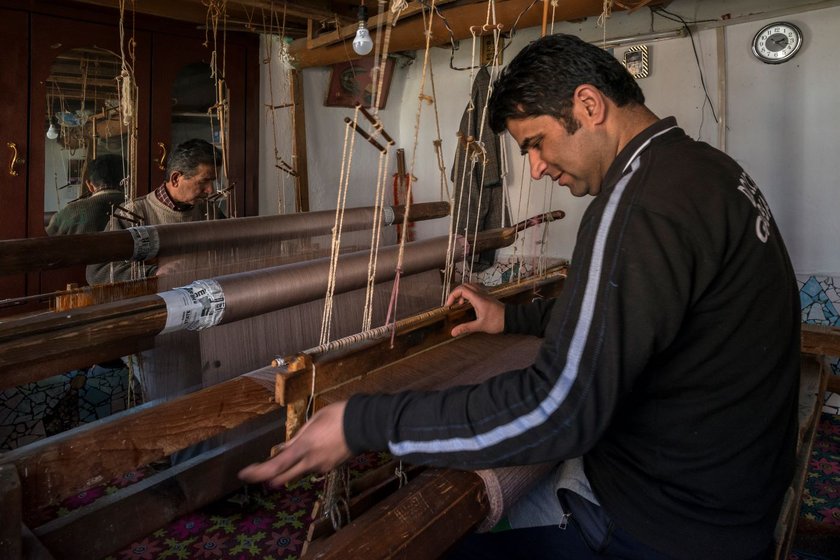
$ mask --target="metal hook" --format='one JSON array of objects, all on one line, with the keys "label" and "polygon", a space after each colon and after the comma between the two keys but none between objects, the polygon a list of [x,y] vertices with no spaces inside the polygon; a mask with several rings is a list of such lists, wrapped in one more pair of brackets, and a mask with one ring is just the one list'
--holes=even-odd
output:
[{"label": "metal hook", "polygon": [[161,148],[161,153],[160,157],[158,161],[158,167],[160,171],[165,171],[166,167],[165,168],[165,163],[167,152],[166,146],[164,142],[158,142],[157,145]]},{"label": "metal hook", "polygon": [[12,150],[12,155],[9,166],[9,174],[12,176],[18,176],[19,172],[14,168],[19,164],[21,165],[25,163],[25,158],[18,158],[18,152],[16,143],[12,142],[7,142],[7,146]]}]

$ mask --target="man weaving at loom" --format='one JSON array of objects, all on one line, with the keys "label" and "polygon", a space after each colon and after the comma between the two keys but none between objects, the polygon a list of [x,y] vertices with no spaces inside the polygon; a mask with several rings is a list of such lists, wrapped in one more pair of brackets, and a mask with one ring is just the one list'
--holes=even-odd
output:
[{"label": "man weaving at loom", "polygon": [[112,207],[121,204],[125,197],[122,182],[124,177],[123,160],[119,154],[104,154],[89,162],[87,173],[87,178],[84,182],[88,195],[73,201],[53,215],[46,229],[48,235],[65,235],[98,232],[103,230],[107,225]]},{"label": "man weaving at loom", "polygon": [[611,55],[570,35],[553,35],[526,46],[497,80],[490,102],[491,126],[497,132],[506,128],[529,158],[534,179],[547,175],[577,196],[594,195],[580,225],[569,276],[558,300],[507,308],[466,285],[453,291],[446,304],[469,300],[478,318],[453,329],[453,336],[473,331],[533,333],[545,337],[535,363],[524,370],[508,372],[483,383],[438,392],[356,396],[321,409],[273,459],[244,469],[239,476],[249,482],[268,480],[276,487],[309,472],[325,472],[361,450],[386,450],[407,462],[466,469],[560,461],[559,471],[538,486],[509,517],[514,529],[468,537],[451,555],[456,558],[768,558],[773,547],[773,532],[785,491],[793,475],[799,365],[799,302],[787,251],[764,198],[749,176],[728,156],[685,135],[673,118],[660,119],[647,108],[637,83]]},{"label": "man weaving at loom", "polygon": [[[221,164],[221,154],[212,144],[200,139],[193,139],[184,142],[175,147],[166,163],[165,182],[152,192],[129,202],[126,209],[118,208],[105,231],[122,230],[133,226],[184,223],[225,217],[216,205],[208,203],[207,197],[214,192],[218,168]],[[115,281],[131,279],[131,261],[91,265],[87,267],[86,275],[89,284],[99,284]],[[161,273],[155,264],[145,264],[145,277]]]}]

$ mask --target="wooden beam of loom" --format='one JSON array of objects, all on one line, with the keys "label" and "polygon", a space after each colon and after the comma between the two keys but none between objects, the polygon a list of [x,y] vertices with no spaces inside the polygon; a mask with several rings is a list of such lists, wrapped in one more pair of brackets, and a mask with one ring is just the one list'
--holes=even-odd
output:
[{"label": "wooden beam of loom", "polygon": [[148,403],[110,417],[107,421],[90,424],[40,441],[2,455],[0,464],[13,464],[17,469],[22,487],[22,502],[25,522],[33,527],[39,525],[46,510],[75,491],[105,482],[130,470],[150,463],[220,433],[278,410],[272,392],[276,369],[268,367],[181,397],[160,403]]},{"label": "wooden beam of loom", "polygon": [[414,480],[326,540],[312,544],[302,558],[316,558],[326,560],[398,558],[405,560],[423,560],[442,556],[450,546],[481,522],[489,508],[481,479],[472,472],[449,470],[431,469],[422,473]]},{"label": "wooden beam of loom", "polygon": [[[485,23],[487,14],[487,3],[482,2],[465,5],[446,6],[440,10],[448,23],[448,28],[436,14],[432,26],[431,46],[450,45],[450,29],[454,40],[470,38],[475,27],[480,27]],[[309,50],[306,39],[296,39],[289,47],[298,68],[325,66],[351,59],[360,58],[343,42]],[[502,33],[508,33],[516,21],[518,30],[539,25],[542,20],[542,9],[538,2],[530,0],[502,0],[494,4],[496,22],[502,25]],[[426,32],[422,18],[412,18],[401,22],[391,30],[389,52],[411,51],[426,48]],[[573,20],[600,15],[603,9],[603,0],[567,0],[558,4],[555,15],[557,21]],[[376,43],[378,34],[376,28],[370,28],[371,39]],[[648,5],[662,5],[667,0],[655,0]],[[622,8],[616,5],[613,10],[617,11]]]},{"label": "wooden beam of loom", "polygon": [[281,435],[276,425],[267,425],[248,434],[247,439],[218,447],[195,458],[148,477],[139,483],[127,486],[85,507],[37,527],[35,531],[41,542],[52,550],[61,551],[61,559],[88,560],[92,558],[103,558],[139,540],[180,516],[185,515],[225,497],[243,486],[235,475],[241,468],[264,459],[266,449],[279,442]]},{"label": "wooden beam of loom", "polygon": [[[212,221],[144,226],[147,232],[158,239],[159,249],[152,253],[145,251],[141,260],[216,247],[220,244],[247,241],[251,243],[275,243],[280,240],[295,239],[330,233],[335,223],[335,210],[271,216],[262,216]],[[75,265],[137,259],[138,247],[130,230],[123,230],[83,234],[10,240],[0,240],[0,275],[14,274],[65,267]],[[345,210],[342,231],[359,231],[371,228],[374,222],[375,210],[372,206]],[[449,204],[445,202],[412,204],[409,212],[412,222],[444,217],[449,214]],[[394,218],[385,226],[401,224],[405,213],[405,205],[392,206]]]},{"label": "wooden beam of loom", "polygon": [[[450,330],[456,325],[474,318],[469,304],[453,309],[439,308],[429,313],[399,321],[395,327],[396,335],[392,343],[390,332],[383,333],[376,338],[362,341],[339,349],[322,352],[307,352],[284,357],[277,378],[275,397],[278,403],[286,406],[304,401],[312,393],[312,367],[318,368],[315,378],[315,394],[319,394],[353,380],[358,379],[370,372],[400,359],[413,355],[451,339]],[[535,297],[550,298],[555,296],[561,291],[567,271],[563,268],[542,278],[526,280],[516,284],[506,285],[490,290],[490,294],[506,303],[518,303],[529,301]]]}]

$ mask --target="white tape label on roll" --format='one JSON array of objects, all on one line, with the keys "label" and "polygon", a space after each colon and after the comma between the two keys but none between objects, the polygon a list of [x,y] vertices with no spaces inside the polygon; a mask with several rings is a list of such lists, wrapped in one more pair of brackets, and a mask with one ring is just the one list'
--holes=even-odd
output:
[{"label": "white tape label on roll", "polygon": [[224,312],[225,304],[225,297],[221,287],[215,280],[197,280],[187,286],[174,289],[158,294],[166,303],[167,315],[166,325],[160,334],[183,330],[200,330],[217,325],[220,321]]},{"label": "white tape label on roll", "polygon": [[134,252],[132,256],[132,260],[137,261],[143,261],[150,258],[154,258],[157,254],[159,249],[159,236],[156,228],[148,226],[137,226],[128,228],[134,242]]},{"label": "white tape label on roll", "polygon": [[392,206],[383,206],[383,225],[389,226],[393,224],[395,219],[395,212]]}]

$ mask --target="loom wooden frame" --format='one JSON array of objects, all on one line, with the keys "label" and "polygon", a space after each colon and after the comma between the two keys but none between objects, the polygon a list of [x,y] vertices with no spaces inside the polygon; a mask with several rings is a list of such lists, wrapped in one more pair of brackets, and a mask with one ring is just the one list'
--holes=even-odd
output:
[{"label": "loom wooden frame", "polygon": [[[168,401],[148,403],[0,456],[0,518],[6,520],[0,533],[0,544],[13,554],[50,558],[48,546],[72,557],[105,556],[180,515],[218,499],[241,485],[234,476],[238,469],[263,457],[271,445],[281,441],[282,406],[274,399],[281,368],[267,367]],[[59,519],[40,524],[47,508],[71,492],[109,479],[131,469],[155,461],[226,430],[273,415],[277,418],[274,426],[259,426],[247,440],[212,451],[182,465],[159,474]],[[435,329],[445,329],[443,333],[427,333],[426,340],[448,337],[450,327],[469,318],[466,307],[436,321]],[[363,372],[370,360],[348,361],[346,352],[337,360]],[[397,340],[417,340],[417,328],[397,333]],[[526,297],[533,292],[535,281],[521,283],[517,289]],[[373,353],[367,344],[353,350],[361,355]],[[337,353],[316,358],[324,366]],[[94,540],[82,538],[94,529],[100,537]],[[226,473],[227,479],[218,480],[219,472]],[[132,523],[119,522],[131,517]],[[338,368],[347,374],[349,367]],[[400,359],[393,353],[389,359]]]}]

